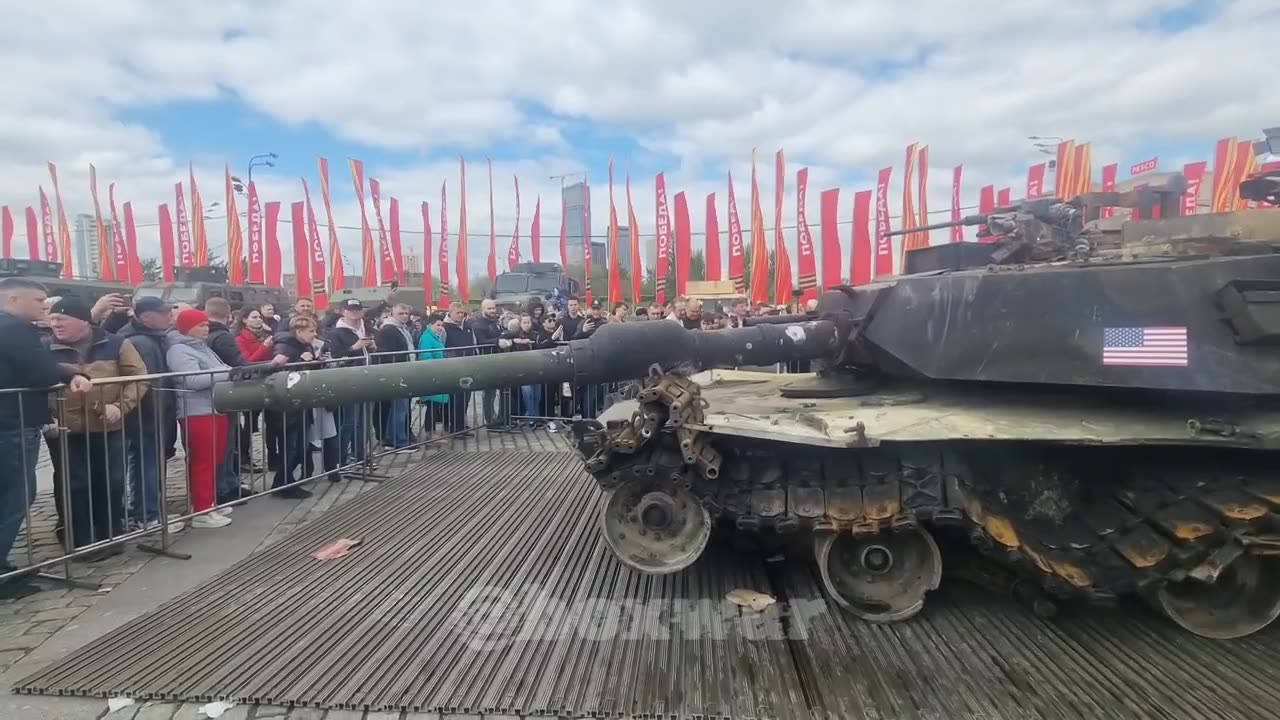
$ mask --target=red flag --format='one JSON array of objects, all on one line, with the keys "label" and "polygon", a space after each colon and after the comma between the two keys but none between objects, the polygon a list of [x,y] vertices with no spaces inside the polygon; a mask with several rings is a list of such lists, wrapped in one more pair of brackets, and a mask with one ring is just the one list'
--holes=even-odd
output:
[{"label": "red flag", "polygon": [[583,200],[582,220],[584,251],[584,293],[587,306],[591,305],[593,297],[592,290],[592,259],[591,236],[587,203],[585,201],[589,194],[587,183],[584,178],[583,187]]},{"label": "red flag", "polygon": [[41,241],[40,239],[38,217],[35,209],[28,206],[25,210],[25,217],[28,240],[29,255],[29,259],[34,260],[39,260],[39,249]]},{"label": "red flag", "polygon": [[912,143],[907,146],[905,154],[902,201],[901,224],[901,230],[905,231],[901,239],[899,266],[904,262],[906,251],[919,247],[919,233],[914,230],[918,225],[915,204],[915,186],[914,182],[918,155],[918,143]]},{"label": "red flag", "polygon": [[[1140,208],[1133,208],[1130,217],[1131,221],[1137,221],[1145,219],[1159,219],[1159,206],[1152,206],[1152,216],[1149,218],[1143,218]],[[1149,187],[1149,183],[1140,183],[1133,186],[1133,190],[1141,190]]]},{"label": "red flag", "polygon": [[[962,218],[961,211],[960,194],[963,165],[957,165],[953,170],[953,178],[951,204],[951,221],[958,224]],[[950,242],[964,242],[964,226],[957,224],[951,228],[950,237]]]},{"label": "red flag", "polygon": [[811,232],[807,220],[807,191],[808,169],[803,167],[798,173],[797,180],[797,243],[799,274],[799,285],[802,293],[818,287],[816,261]]},{"label": "red flag", "polygon": [[769,250],[764,243],[764,211],[760,206],[760,183],[756,178],[756,149],[751,147],[751,303],[769,303]]},{"label": "red flag", "polygon": [[1252,147],[1252,142],[1247,140],[1236,145],[1236,159],[1232,169],[1234,173],[1230,185],[1234,203],[1228,210],[1242,210],[1248,207],[1249,201],[1242,199],[1239,193],[1239,186],[1254,170],[1256,159]]},{"label": "red flag", "polygon": [[[979,205],[979,214],[987,215],[993,212],[996,204],[995,199],[995,191],[993,185],[988,185],[980,188]],[[983,223],[979,228],[980,242],[987,243],[995,242],[996,238],[985,235],[987,226]]]},{"label": "red flag", "polygon": [[664,173],[658,173],[655,177],[656,225],[657,234],[656,247],[655,291],[656,301],[660,306],[666,303],[666,281],[669,274],[670,257],[671,251],[670,220]]},{"label": "red flag", "polygon": [[404,256],[402,250],[399,216],[399,208],[398,201],[395,197],[391,197],[389,202],[391,215],[390,222],[390,247],[393,267],[395,272],[393,276],[399,286],[403,286],[406,279],[406,271],[404,265]]},{"label": "red flag", "polygon": [[179,261],[181,267],[188,268],[194,266],[195,258],[190,229],[186,208],[186,202],[182,184],[179,180],[175,185],[175,206],[177,226]]},{"label": "red flag", "polygon": [[[929,224],[928,215],[927,190],[928,172],[928,146],[924,145],[918,151],[917,195],[919,200],[917,227],[922,227]],[[929,231],[917,231],[916,247],[925,248],[930,246],[931,240]]]},{"label": "red flag", "polygon": [[875,250],[874,277],[893,274],[893,266],[892,243],[891,238],[885,235],[890,229],[890,222],[888,204],[888,194],[892,168],[887,166],[879,171],[876,193],[875,228],[875,237],[874,244]]},{"label": "red flag", "polygon": [[561,264],[562,269],[567,270],[568,266],[567,241],[567,201],[562,190],[561,197],[562,205],[561,209],[560,232],[559,244]]},{"label": "red flag", "polygon": [[820,210],[822,257],[822,289],[824,290],[841,285],[842,252],[838,228],[839,189],[827,189],[820,194]]},{"label": "red flag", "polygon": [[247,189],[248,201],[249,248],[248,255],[249,284],[265,284],[265,270],[263,248],[261,205],[255,183],[250,182]]},{"label": "red flag", "polygon": [[1075,197],[1090,192],[1092,187],[1091,143],[1084,143],[1074,148],[1072,167],[1072,175],[1073,183],[1071,197]]},{"label": "red flag", "polygon": [[622,301],[621,277],[619,264],[620,260],[618,249],[619,238],[618,227],[618,219],[613,190],[613,158],[610,157],[608,165],[608,187],[610,220],[608,234],[608,302],[610,307]]},{"label": "red flag", "polygon": [[1043,185],[1046,169],[1046,163],[1040,163],[1029,167],[1027,178],[1026,199],[1035,199],[1041,197],[1043,193]]},{"label": "red flag", "polygon": [[424,313],[426,309],[425,305],[430,305],[433,298],[433,287],[431,267],[432,251],[432,240],[433,236],[430,218],[429,203],[424,201],[421,205],[421,210],[424,230],[423,251],[423,265],[422,269],[424,297]]},{"label": "red flag", "polygon": [[144,281],[141,263],[137,249],[137,231],[131,202],[124,202],[123,207],[125,230],[125,243],[128,262],[128,276],[130,284],[137,286]]},{"label": "red flag", "polygon": [[[1103,166],[1102,171],[1102,192],[1114,192],[1116,188],[1118,169],[1118,165],[1114,163]],[[1114,207],[1103,207],[1100,212],[1100,217],[1112,217],[1114,213]]]},{"label": "red flag", "polygon": [[513,175],[514,181],[516,211],[515,224],[511,244],[508,251],[508,261],[509,271],[513,271],[516,264],[520,263],[519,236],[519,224],[521,211],[521,207],[518,177]]},{"label": "red flag", "polygon": [[638,223],[632,200],[628,170],[625,182],[625,186],[629,224],[629,246],[632,304],[638,306],[641,302],[642,278],[641,255]]},{"label": "red flag", "polygon": [[728,181],[729,263],[729,278],[733,282],[736,293],[742,294],[746,293],[745,262],[745,251],[741,226],[731,172],[728,172]]},{"label": "red flag", "polygon": [[775,213],[774,246],[775,260],[774,293],[776,303],[781,304],[790,302],[793,288],[793,281],[788,250],[785,243],[783,228],[783,209],[785,178],[785,163],[784,152],[780,149],[775,156]]},{"label": "red flag", "polygon": [[51,162],[47,163],[53,186],[58,216],[58,223],[60,254],[62,261],[62,267],[61,276],[65,279],[71,279],[74,275],[72,256],[72,239],[70,230],[61,196],[57,175],[56,166]]},{"label": "red flag", "polygon": [[397,280],[394,261],[392,256],[386,227],[384,223],[381,207],[380,184],[375,178],[369,177],[368,183],[378,234],[378,245],[379,277],[382,283],[387,284]]},{"label": "red flag", "polygon": [[42,186],[38,186],[39,193],[41,226],[44,249],[44,260],[51,262],[59,262],[59,250],[54,233],[52,214],[48,198]]},{"label": "red flag", "polygon": [[191,193],[191,208],[192,240],[195,265],[203,267],[209,265],[209,260],[206,229],[204,220],[202,198],[199,192],[194,175],[193,163],[189,163],[189,177]]},{"label": "red flag", "polygon": [[496,248],[496,221],[494,207],[494,200],[492,166],[491,158],[486,157],[488,172],[489,204],[490,229],[489,238],[489,252],[487,266],[490,283],[496,282],[497,271]]},{"label": "red flag", "polygon": [[231,285],[239,286],[245,283],[243,261],[243,237],[235,199],[235,194],[230,172],[229,165],[225,165],[225,183],[227,226],[227,259],[229,280]]},{"label": "red flag", "polygon": [[13,217],[9,206],[0,207],[0,250],[3,258],[12,258],[12,241],[15,229]]},{"label": "red flag", "polygon": [[376,287],[378,283],[377,279],[376,260],[374,249],[372,231],[367,218],[367,213],[364,196],[364,167],[362,161],[355,159],[349,158],[349,165],[361,215],[362,259],[362,285],[367,288]]},{"label": "red flag", "polygon": [[292,251],[294,262],[296,292],[298,297],[306,297],[311,286],[309,252],[305,226],[305,202],[292,202],[291,207]]},{"label": "red flag", "polygon": [[329,298],[326,289],[326,272],[324,247],[319,234],[317,221],[306,178],[301,178],[303,184],[306,221],[308,254],[310,261],[311,292],[314,306],[323,310],[329,308]]},{"label": "red flag", "polygon": [[[111,255],[113,241],[103,220],[97,189],[96,178],[96,168],[90,163],[90,185],[99,242],[99,276],[101,280],[115,281],[114,267]],[[37,253],[31,259],[38,259],[38,246],[32,250]]]},{"label": "red flag", "polygon": [[854,198],[853,225],[853,234],[850,261],[850,278],[853,286],[871,283],[873,275],[873,246],[870,229],[871,218],[872,190],[856,191]]},{"label": "red flag", "polygon": [[[1074,186],[1074,176],[1075,172],[1074,161],[1074,140],[1067,140],[1059,143],[1057,147],[1054,197],[1066,199],[1071,196],[1071,191]],[[1042,195],[1042,191],[1034,196],[1028,191],[1028,199]],[[1043,169],[1039,185],[1043,187]]]},{"label": "red flag", "polygon": [[469,281],[467,274],[468,249],[466,203],[466,188],[465,159],[460,155],[461,178],[460,183],[460,200],[456,271],[457,275],[458,300],[466,303],[469,299]]},{"label": "red flag", "polygon": [[1186,189],[1183,196],[1182,215],[1196,214],[1198,210],[1200,192],[1207,166],[1207,162],[1201,161],[1185,164],[1183,170],[1183,174],[1186,180]]},{"label": "red flag", "polygon": [[176,255],[174,241],[174,227],[169,208],[165,202],[158,206],[160,246],[161,250],[161,262],[164,282],[171,283],[175,281],[174,267],[176,263]]},{"label": "red flag", "polygon": [[332,293],[336,293],[340,290],[345,289],[345,273],[342,252],[339,244],[336,224],[333,217],[328,165],[327,159],[323,157],[318,157],[322,199],[325,208],[329,242],[330,281],[329,286]]},{"label": "red flag", "polygon": [[720,281],[722,269],[720,253],[720,241],[715,192],[708,194],[706,198],[704,219],[705,227],[705,279],[709,281]]},{"label": "red flag", "polygon": [[998,191],[996,201],[997,208],[1006,208],[1010,206],[1012,202],[1011,197],[1011,188],[1004,188]]},{"label": "red flag", "polygon": [[687,285],[691,268],[691,223],[686,194],[682,191],[675,194],[675,215],[674,219],[675,235],[675,261],[676,289],[677,295],[684,295],[687,291]]},{"label": "red flag", "polygon": [[113,269],[115,277],[119,282],[126,282],[129,277],[129,267],[127,247],[114,196],[114,183],[109,183],[109,204],[112,226],[111,234]]},{"label": "red flag", "polygon": [[265,203],[265,231],[266,282],[269,287],[283,288],[282,250],[278,236],[278,227],[282,206],[282,202],[274,201]]},{"label": "red flag", "polygon": [[438,273],[440,280],[440,295],[436,304],[443,308],[447,308],[451,302],[450,295],[450,279],[448,258],[449,248],[447,212],[447,181],[442,181],[440,211],[440,246],[438,262]]},{"label": "red flag", "polygon": [[530,231],[531,250],[533,262],[537,263],[541,262],[540,234],[541,230],[540,221],[540,193],[535,200],[535,209]]}]

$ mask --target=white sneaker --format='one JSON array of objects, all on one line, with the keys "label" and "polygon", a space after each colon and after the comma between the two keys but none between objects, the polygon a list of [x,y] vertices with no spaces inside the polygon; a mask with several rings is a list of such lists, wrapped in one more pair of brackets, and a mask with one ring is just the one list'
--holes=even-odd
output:
[{"label": "white sneaker", "polygon": [[[170,521],[168,527],[168,532],[172,534],[180,532],[185,529],[185,524],[180,521]],[[161,526],[160,520],[155,520],[146,524],[145,529],[149,531],[158,530]]]},{"label": "white sneaker", "polygon": [[203,514],[192,518],[191,524],[193,528],[204,529],[220,528],[231,524],[232,518],[214,513]]},{"label": "white sneaker", "polygon": [[233,511],[233,507],[229,506],[227,507],[223,507],[213,511],[214,513],[226,516],[230,516]]}]

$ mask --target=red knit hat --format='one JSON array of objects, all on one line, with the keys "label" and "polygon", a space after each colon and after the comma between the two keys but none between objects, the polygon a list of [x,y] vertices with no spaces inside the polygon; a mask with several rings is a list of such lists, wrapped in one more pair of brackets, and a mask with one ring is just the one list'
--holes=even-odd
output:
[{"label": "red knit hat", "polygon": [[178,314],[175,322],[177,331],[184,335],[189,334],[191,329],[203,323],[207,323],[210,320],[205,312],[197,309],[187,309]]}]

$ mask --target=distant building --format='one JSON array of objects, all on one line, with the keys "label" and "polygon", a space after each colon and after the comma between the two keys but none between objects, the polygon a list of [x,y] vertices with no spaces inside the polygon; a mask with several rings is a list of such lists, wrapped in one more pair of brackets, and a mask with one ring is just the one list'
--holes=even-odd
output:
[{"label": "distant building", "polygon": [[630,234],[630,230],[629,226],[619,226],[617,234],[619,246],[618,247],[619,266],[623,271],[631,272]]},{"label": "distant building", "polygon": [[[566,215],[565,220],[568,262],[572,265],[583,265],[584,238],[589,237],[591,225],[591,211],[589,187],[584,181],[563,187],[562,200]],[[592,247],[593,254],[597,251]]]},{"label": "distant building", "polygon": [[[76,275],[82,277],[101,277],[101,248],[95,215],[82,213],[75,216],[74,235],[74,247],[75,259],[74,270]],[[108,234],[112,233],[114,227],[109,219],[104,218],[104,223]]]}]

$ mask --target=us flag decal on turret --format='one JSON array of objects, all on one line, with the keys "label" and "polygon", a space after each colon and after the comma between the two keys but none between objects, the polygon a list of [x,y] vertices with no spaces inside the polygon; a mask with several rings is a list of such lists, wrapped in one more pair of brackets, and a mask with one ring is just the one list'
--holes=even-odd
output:
[{"label": "us flag decal on turret", "polygon": [[1103,366],[1161,366],[1184,367],[1188,365],[1187,336],[1186,327],[1139,327],[1135,328],[1104,328]]}]

